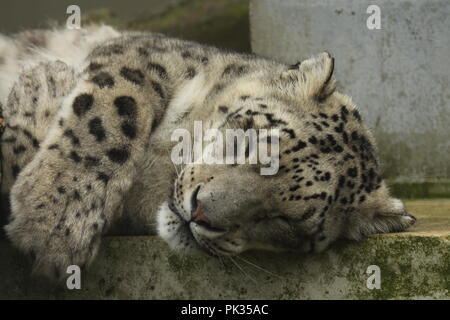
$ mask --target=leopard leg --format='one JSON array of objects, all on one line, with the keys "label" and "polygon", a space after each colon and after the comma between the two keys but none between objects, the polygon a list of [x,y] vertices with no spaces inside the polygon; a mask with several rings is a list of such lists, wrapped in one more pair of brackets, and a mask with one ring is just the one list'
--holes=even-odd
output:
[{"label": "leopard leg", "polygon": [[114,60],[104,64],[107,68],[100,70],[98,62],[94,67],[88,67],[75,89],[63,102],[61,110],[34,158],[19,175],[11,191],[12,220],[6,227],[7,234],[15,245],[26,252],[33,252],[36,257],[35,270],[51,277],[61,278],[68,266],[73,264],[84,266],[90,263],[95,256],[101,240],[101,236],[116,218],[124,196],[130,188],[137,173],[137,169],[146,151],[147,143],[156,113],[160,113],[164,103],[162,95],[163,85],[155,85],[155,81],[139,67],[138,62],[126,56],[114,56]]},{"label": "leopard leg", "polygon": [[75,71],[64,63],[60,61],[41,63],[23,71],[11,90],[7,103],[4,108],[5,129],[1,144],[1,153],[4,159],[2,169],[4,176],[2,183],[2,194],[8,194],[18,174],[32,159],[37,152],[48,131],[50,126],[56,115],[65,96],[69,94],[75,85]]},{"label": "leopard leg", "polygon": [[56,115],[64,98],[75,87],[75,71],[60,60],[50,62],[43,62],[28,68],[22,72],[13,86],[3,110],[4,122],[4,131],[0,144],[2,159],[1,163],[2,171],[0,209],[0,220],[1,232],[3,237],[3,226],[7,223],[10,211],[9,204],[9,193],[14,182],[20,172],[32,159],[39,150],[39,146],[44,139],[50,126]]}]

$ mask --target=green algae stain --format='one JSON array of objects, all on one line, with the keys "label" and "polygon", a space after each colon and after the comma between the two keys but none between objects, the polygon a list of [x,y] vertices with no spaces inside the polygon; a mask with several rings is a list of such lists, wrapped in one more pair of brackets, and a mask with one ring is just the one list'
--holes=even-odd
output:
[{"label": "green algae stain", "polygon": [[168,9],[162,13],[157,15],[151,15],[128,20],[120,19],[117,14],[110,10],[104,9],[97,10],[86,14],[85,21],[86,24],[103,23],[111,25],[123,30],[149,31],[162,33],[174,37],[197,41],[206,44],[237,51],[250,53],[249,8],[248,1],[236,0],[193,0],[183,2],[178,5]]},{"label": "green algae stain", "polygon": [[387,181],[388,185],[392,193],[395,197],[407,199],[416,199],[420,198],[424,199],[443,198],[450,198],[450,182],[445,181],[439,182],[395,182]]}]

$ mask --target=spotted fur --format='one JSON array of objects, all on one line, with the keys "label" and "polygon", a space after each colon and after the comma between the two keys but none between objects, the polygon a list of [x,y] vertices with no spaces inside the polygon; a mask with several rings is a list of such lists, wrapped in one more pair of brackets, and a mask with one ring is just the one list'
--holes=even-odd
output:
[{"label": "spotted fur", "polygon": [[[325,53],[291,66],[252,56],[226,52],[191,42],[168,38],[157,34],[129,33],[97,45],[81,63],[45,62],[23,72],[11,91],[5,108],[6,130],[2,138],[3,169],[2,194],[10,193],[12,213],[6,229],[9,239],[19,248],[36,257],[35,269],[59,279],[70,264],[87,265],[94,259],[104,233],[150,234],[156,231],[174,248],[182,251],[201,248],[213,254],[236,254],[252,248],[321,251],[338,238],[360,239],[367,234],[403,230],[414,222],[399,200],[391,198],[383,181],[374,141],[359,112],[349,97],[336,92],[333,77],[334,59]],[[170,151],[176,142],[169,140],[174,129],[183,128],[192,131],[194,120],[202,120],[205,128],[280,129],[280,168],[275,176],[260,176],[258,165],[192,165],[174,166],[170,159]]]}]

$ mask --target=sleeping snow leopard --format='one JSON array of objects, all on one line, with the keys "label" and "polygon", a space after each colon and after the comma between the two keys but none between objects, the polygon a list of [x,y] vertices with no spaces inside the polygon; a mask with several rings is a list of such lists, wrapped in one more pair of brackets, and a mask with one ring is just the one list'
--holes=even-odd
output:
[{"label": "sleeping snow leopard", "polygon": [[[11,90],[4,112],[6,128],[2,138],[3,170],[2,193],[10,193],[11,214],[5,230],[14,245],[35,258],[35,271],[60,279],[69,265],[87,266],[95,256],[104,233],[149,234],[156,232],[177,252],[201,250],[213,255],[235,255],[250,249],[291,250],[302,252],[320,252],[339,238],[359,240],[368,234],[403,231],[415,222],[415,218],[406,212],[401,201],[391,197],[382,178],[374,140],[350,98],[336,91],[333,75],[334,59],[325,52],[293,66],[254,56],[222,51],[216,48],[150,33],[122,33],[96,45],[79,64],[56,61],[44,61],[24,70]],[[170,153],[175,143],[170,138],[174,129],[183,128],[192,132],[194,119],[202,121],[204,130],[234,128],[248,129],[275,128],[280,132],[280,165],[277,174],[269,176],[260,175],[257,165],[244,164],[232,165],[187,164],[176,166],[171,162]]]}]

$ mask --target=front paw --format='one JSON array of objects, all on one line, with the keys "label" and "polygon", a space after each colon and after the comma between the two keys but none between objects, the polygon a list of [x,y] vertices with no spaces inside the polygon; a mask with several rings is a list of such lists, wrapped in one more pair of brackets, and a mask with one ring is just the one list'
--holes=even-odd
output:
[{"label": "front paw", "polygon": [[87,246],[78,246],[78,244],[64,239],[54,239],[48,242],[49,246],[42,250],[34,256],[35,259],[33,267],[33,273],[37,275],[42,275],[52,280],[62,282],[67,276],[67,270],[70,265],[75,265],[83,269],[88,266],[96,255],[101,239],[100,235],[96,235]]},{"label": "front paw", "polygon": [[100,237],[107,222],[104,212],[105,198],[105,182],[88,172],[81,174],[69,167],[59,169],[50,163],[44,164],[35,159],[22,171],[12,189],[11,196],[12,215],[10,223],[5,227],[8,236],[14,245],[23,251],[34,256],[35,260],[34,270],[53,279],[58,279],[65,275],[66,270],[69,265],[83,266],[89,264],[96,254],[100,241]]}]

